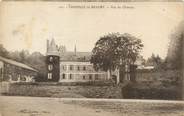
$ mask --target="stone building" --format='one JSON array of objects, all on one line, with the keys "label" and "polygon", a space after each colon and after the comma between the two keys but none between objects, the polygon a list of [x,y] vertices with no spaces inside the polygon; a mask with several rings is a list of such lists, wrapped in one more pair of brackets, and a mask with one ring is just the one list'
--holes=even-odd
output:
[{"label": "stone building", "polygon": [[113,80],[117,83],[123,83],[129,81],[135,81],[136,75],[136,70],[142,69],[140,70],[148,69],[152,69],[155,67],[146,67],[143,65],[145,61],[143,57],[139,56],[135,63],[135,65],[129,65],[131,66],[126,65],[125,67],[117,69],[116,70],[111,72],[111,76],[109,71],[105,72],[106,71],[95,71],[92,64],[89,62],[91,57],[92,52],[83,52],[77,51],[77,48],[75,44],[74,49],[74,51],[67,51],[66,47],[62,45],[63,46],[58,46],[52,38],[51,42],[47,41],[47,54],[46,52],[47,59],[46,64],[47,62],[47,77],[48,81],[59,82],[79,82],[98,81],[109,80],[109,79]]},{"label": "stone building", "polygon": [[60,62],[59,49],[57,45],[56,46],[55,42],[53,38],[50,43],[48,39],[47,42],[47,51],[46,56],[47,72],[47,77],[48,81],[54,82],[58,82],[60,77],[60,69],[59,65],[60,67],[59,62]]},{"label": "stone building", "polygon": [[108,80],[108,73],[103,71],[95,71],[92,64],[89,62],[85,62],[69,61],[60,61],[60,78],[59,82],[82,82],[95,81],[99,81]]},{"label": "stone building", "polygon": [[34,82],[36,76],[38,71],[29,66],[19,62],[17,62],[13,60],[8,59],[1,56],[0,57],[0,81],[16,82]]},{"label": "stone building", "polygon": [[[47,77],[48,81],[57,82],[81,82],[98,81],[102,81],[107,80],[111,78],[109,72],[101,71],[95,71],[92,64],[89,61],[91,56],[91,52],[78,52],[76,48],[76,45],[73,52],[67,52],[65,46],[63,51],[60,46],[59,48],[55,43],[54,39],[52,39],[51,42],[47,41],[47,51],[46,55],[47,59],[46,63],[47,65]],[[112,74],[114,75],[113,78],[119,78],[119,74],[115,72]],[[119,79],[117,79],[115,80],[119,82]]]}]

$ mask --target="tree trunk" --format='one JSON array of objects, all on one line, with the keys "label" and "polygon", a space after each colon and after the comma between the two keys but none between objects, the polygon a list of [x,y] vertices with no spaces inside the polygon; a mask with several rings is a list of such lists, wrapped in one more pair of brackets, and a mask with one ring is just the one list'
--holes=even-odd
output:
[{"label": "tree trunk", "polygon": [[130,81],[135,82],[136,80],[136,65],[130,65]]},{"label": "tree trunk", "polygon": [[120,81],[119,79],[120,83],[124,83],[123,82],[125,75],[125,66],[123,65],[121,65],[119,71],[119,75]]}]

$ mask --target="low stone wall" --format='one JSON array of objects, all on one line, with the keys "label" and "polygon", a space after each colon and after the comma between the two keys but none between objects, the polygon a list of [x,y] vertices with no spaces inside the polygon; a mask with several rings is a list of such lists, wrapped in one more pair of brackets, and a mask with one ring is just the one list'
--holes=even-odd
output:
[{"label": "low stone wall", "polygon": [[109,85],[95,86],[90,85],[82,86],[79,85],[75,86],[71,86],[52,84],[33,84],[35,83],[29,84],[11,83],[8,88],[10,89],[5,93],[3,94],[9,95],[24,96],[28,96],[47,97],[58,97],[65,98],[63,97],[76,98],[80,98],[84,97],[89,98],[122,98],[121,92],[121,88],[118,86]]}]

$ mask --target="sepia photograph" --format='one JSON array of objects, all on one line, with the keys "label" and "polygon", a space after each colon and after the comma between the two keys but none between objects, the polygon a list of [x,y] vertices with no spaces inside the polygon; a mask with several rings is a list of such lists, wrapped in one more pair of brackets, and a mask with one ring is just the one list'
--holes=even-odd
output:
[{"label": "sepia photograph", "polygon": [[76,0],[56,0],[52,1],[46,0],[29,0],[25,1],[21,0],[4,0],[0,2],[0,116],[135,116],[184,116],[184,45],[184,2],[179,0],[159,0],[155,1],[149,0],[144,0],[140,1],[134,0]]}]

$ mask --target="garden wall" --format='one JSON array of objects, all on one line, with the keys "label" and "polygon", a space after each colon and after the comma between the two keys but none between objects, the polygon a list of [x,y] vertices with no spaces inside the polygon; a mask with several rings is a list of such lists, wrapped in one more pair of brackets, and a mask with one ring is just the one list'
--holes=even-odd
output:
[{"label": "garden wall", "polygon": [[63,97],[76,98],[84,98],[82,97],[89,98],[122,98],[121,92],[121,88],[117,86],[109,85],[87,85],[78,85],[72,86],[74,85],[67,86],[69,85],[53,84],[48,84],[50,83],[44,84],[38,83],[26,84],[16,83],[13,83],[9,84],[9,90],[5,93],[3,93],[7,95],[24,96],[28,96],[47,97],[58,97],[65,98]]}]

